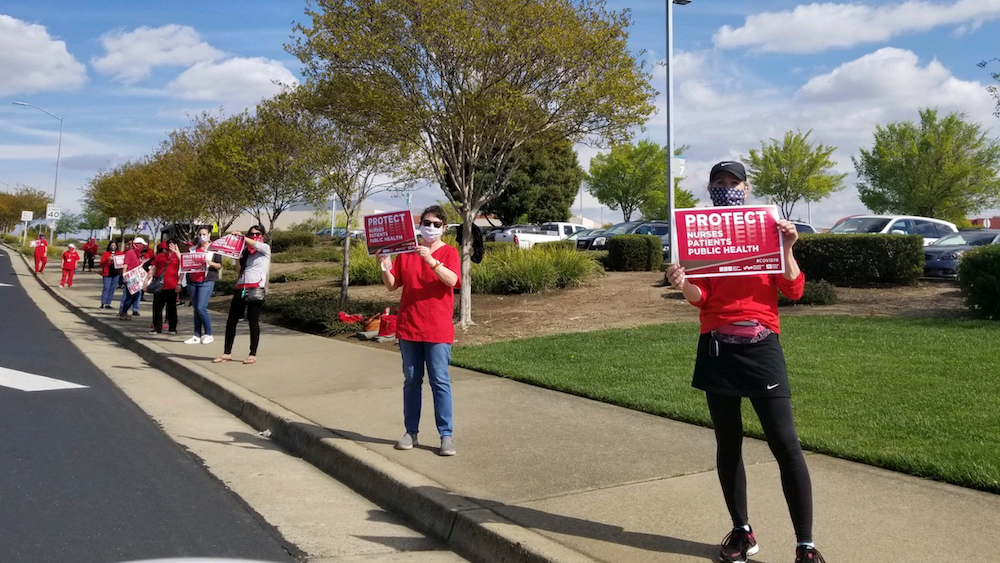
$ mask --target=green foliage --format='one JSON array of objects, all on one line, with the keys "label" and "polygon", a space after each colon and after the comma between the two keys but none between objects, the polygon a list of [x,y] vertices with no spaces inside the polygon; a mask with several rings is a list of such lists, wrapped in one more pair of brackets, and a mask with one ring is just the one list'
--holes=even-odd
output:
[{"label": "green foliage", "polygon": [[608,260],[609,254],[607,250],[600,250],[596,251],[586,251],[581,253],[591,258],[604,269],[609,270],[608,264]]},{"label": "green foliage", "polygon": [[805,305],[830,305],[838,302],[838,297],[836,291],[836,287],[832,284],[824,280],[806,280],[803,295],[799,300],[793,301],[779,293],[778,302],[780,306]]},{"label": "green foliage", "polygon": [[994,320],[1000,319],[1000,245],[993,244],[976,248],[966,252],[962,255],[958,265],[958,280],[968,306],[973,315]]},{"label": "green foliage", "polygon": [[[1000,117],[1000,90],[996,84],[992,84],[987,87],[987,90],[997,103],[993,115],[996,117]],[[981,68],[985,68],[992,63],[1000,61],[1000,58],[994,58],[982,61],[977,65]],[[991,74],[991,78],[996,82],[1000,83],[1000,73],[994,72]]]},{"label": "green foliage", "polygon": [[588,191],[602,203],[612,209],[620,209],[626,221],[631,221],[632,215],[649,197],[652,192],[666,193],[670,184],[667,178],[667,161],[669,154],[667,150],[648,140],[642,140],[638,145],[622,144],[613,147],[609,153],[599,154],[592,159],[588,176],[589,186]]},{"label": "green foliage", "polygon": [[330,227],[330,219],[329,214],[325,214],[321,212],[317,212],[314,216],[297,223],[294,223],[288,226],[287,231],[297,231],[314,233],[316,232]]},{"label": "green foliage", "polygon": [[[669,220],[670,216],[668,203],[668,196],[666,192],[658,190],[651,190],[640,205],[643,218],[649,220]],[[675,178],[675,188],[674,201],[675,209],[683,209],[696,207],[699,201],[691,191],[685,190],[680,187],[680,178]]]},{"label": "green foliage", "polygon": [[501,250],[507,247],[512,246],[511,243],[497,242],[493,241],[484,242],[484,252],[487,253],[497,250]]},{"label": "green foliage", "polygon": [[859,158],[852,158],[859,178],[858,189],[862,202],[875,213],[893,213],[938,218],[954,222],[996,205],[1000,200],[1000,142],[992,138],[980,124],[966,123],[964,114],[952,113],[940,120],[934,109],[922,109],[920,113],[920,123],[896,122],[876,129],[873,149],[861,149]]},{"label": "green foliage", "polygon": [[13,230],[18,225],[24,225],[20,219],[22,211],[32,211],[34,220],[45,216],[46,204],[51,202],[50,196],[44,191],[23,186],[19,186],[15,193],[0,192],[0,230],[5,232]]},{"label": "green foliage", "polygon": [[772,138],[768,145],[761,141],[760,151],[751,149],[747,158],[748,174],[754,194],[768,199],[779,206],[783,217],[790,218],[795,205],[800,200],[811,202],[819,201],[844,188],[843,181],[847,174],[835,174],[831,171],[837,164],[831,157],[837,148],[821,144],[814,148],[808,141],[811,130],[803,134],[798,131],[787,131],[782,141]]},{"label": "green foliage", "polygon": [[[566,221],[571,215],[570,210],[584,176],[571,142],[563,136],[556,136],[552,139],[545,137],[533,139],[522,148],[524,155],[517,170],[510,174],[509,184],[502,194],[483,208],[484,213],[495,215],[502,224],[514,224],[519,222],[540,223],[552,221]],[[490,182],[507,174],[498,174],[491,169],[485,169],[490,163],[482,162],[478,171],[476,181]],[[449,174],[448,181],[454,182]]]},{"label": "green foliage", "polygon": [[650,235],[619,235],[608,239],[608,257],[606,265],[609,270],[618,271],[657,271],[662,263],[662,242],[659,237]]},{"label": "green foliage", "polygon": [[319,247],[299,246],[293,246],[282,252],[273,254],[272,263],[320,262],[339,262],[343,260],[342,252],[339,248],[328,246]]},{"label": "green foliage", "polygon": [[342,269],[338,266],[309,266],[300,270],[286,273],[271,277],[269,281],[273,283],[280,283],[326,279],[339,279]]},{"label": "green foliage", "polygon": [[522,250],[512,244],[502,244],[498,247],[486,253],[481,264],[473,264],[471,273],[473,293],[511,294],[532,293],[558,288],[574,287],[588,282],[600,273],[600,268],[592,258],[573,249],[559,246],[542,247]]},{"label": "green foliage", "polygon": [[269,296],[265,310],[270,315],[274,315],[276,323],[289,328],[330,336],[361,331],[361,324],[346,324],[341,322],[338,317],[339,310],[352,314],[361,314],[367,318],[384,311],[387,306],[394,309],[397,305],[390,301],[353,300],[341,305],[339,298],[339,290],[321,288],[315,290],[281,295]]},{"label": "green foliage", "polygon": [[362,245],[352,245],[350,250],[349,269],[349,285],[353,286],[364,285],[374,285],[382,283],[382,273],[381,268],[376,258],[367,254],[366,248]]},{"label": "green foliage", "polygon": [[83,221],[80,215],[70,213],[61,214],[60,219],[56,222],[55,233],[57,237],[61,234],[74,233],[79,230]]},{"label": "green foliage", "polygon": [[[576,246],[575,241],[569,240],[561,240],[555,241],[540,242],[533,245],[533,248],[560,248],[575,249]],[[506,244],[504,243],[498,243],[501,244]]]},{"label": "green foliage", "polygon": [[6,244],[14,246],[20,246],[20,237],[13,235],[4,233],[0,235],[0,239]]},{"label": "green foliage", "polygon": [[[221,295],[231,295],[235,293],[235,289],[237,277],[234,267],[230,264],[229,266],[224,268],[220,273],[220,276],[215,285],[214,291]],[[270,297],[267,302],[270,304]]]},{"label": "green foliage", "polygon": [[276,254],[287,251],[293,247],[314,247],[316,244],[316,237],[313,232],[305,231],[276,231],[271,234],[271,251]]},{"label": "green foliage", "polygon": [[807,275],[807,279],[824,280],[836,285],[861,287],[872,286],[913,285],[923,272],[924,260],[923,239],[920,235],[822,234],[801,235],[794,248],[794,253],[801,270]]}]

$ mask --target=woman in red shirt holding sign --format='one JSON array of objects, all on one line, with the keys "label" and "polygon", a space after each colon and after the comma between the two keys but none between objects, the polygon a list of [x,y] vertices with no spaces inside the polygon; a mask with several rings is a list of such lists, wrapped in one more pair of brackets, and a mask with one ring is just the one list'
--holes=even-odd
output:
[{"label": "woman in red shirt holding sign", "polygon": [[177,239],[172,239],[162,248],[165,243],[161,243],[162,252],[155,256],[150,272],[151,285],[159,278],[162,279],[162,283],[158,289],[153,289],[153,316],[151,333],[162,333],[163,311],[165,306],[166,310],[168,329],[168,334],[177,334],[177,294],[180,290],[179,279],[180,256],[179,245]]},{"label": "woman in red shirt holding sign", "polygon": [[403,391],[403,408],[405,433],[396,445],[397,449],[408,450],[417,445],[421,410],[422,386],[425,368],[432,391],[437,429],[441,438],[440,456],[454,456],[456,451],[453,439],[452,396],[448,369],[454,334],[453,314],[454,308],[454,288],[459,285],[460,260],[457,250],[441,241],[441,237],[447,226],[445,211],[439,206],[434,205],[424,210],[421,216],[421,242],[416,252],[399,254],[394,262],[385,254],[379,255],[384,285],[390,292],[402,287],[396,330],[402,357],[404,382]]},{"label": "woman in red shirt holding sign", "polygon": [[[762,425],[768,444],[778,463],[784,492],[797,538],[795,563],[820,563],[824,560],[813,544],[812,531],[813,509],[810,477],[794,424],[784,355],[779,342],[778,291],[794,301],[802,297],[805,280],[793,256],[792,248],[798,237],[794,224],[780,219],[777,227],[782,235],[786,272],[782,274],[686,279],[684,268],[672,264],[668,270],[668,279],[673,287],[683,292],[686,299],[700,309],[701,330],[692,386],[705,391],[717,441],[717,469],[724,496],[735,527],[723,541],[720,560],[726,562],[744,562],[760,550],[748,521],[746,478],[741,452],[743,432],[741,410],[742,396],[749,399]],[[749,189],[745,168],[739,162],[725,161],[714,166],[710,174],[708,191],[715,206],[743,205]]]}]

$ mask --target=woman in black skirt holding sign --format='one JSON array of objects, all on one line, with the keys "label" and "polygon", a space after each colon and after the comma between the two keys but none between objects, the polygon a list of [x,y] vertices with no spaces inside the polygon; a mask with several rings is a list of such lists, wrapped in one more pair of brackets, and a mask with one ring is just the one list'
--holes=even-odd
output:
[{"label": "woman in black skirt holding sign", "polygon": [[[811,481],[793,421],[789,386],[784,357],[779,341],[778,291],[794,301],[802,296],[805,280],[793,256],[792,248],[798,237],[795,226],[785,220],[779,220],[777,228],[782,234],[786,272],[782,274],[687,279],[683,268],[675,264],[668,269],[668,279],[673,287],[683,292],[686,299],[700,309],[701,335],[698,344],[693,386],[705,392],[717,440],[717,467],[721,485],[734,527],[723,541],[720,558],[723,562],[744,562],[760,550],[748,521],[746,476],[742,458],[742,436],[741,404],[743,396],[749,399],[761,423],[769,446],[779,465],[783,490],[796,534],[796,563],[820,563],[824,560],[813,544]],[[725,161],[714,166],[710,174],[708,191],[715,206],[743,205],[749,189],[745,168],[739,162]]]}]

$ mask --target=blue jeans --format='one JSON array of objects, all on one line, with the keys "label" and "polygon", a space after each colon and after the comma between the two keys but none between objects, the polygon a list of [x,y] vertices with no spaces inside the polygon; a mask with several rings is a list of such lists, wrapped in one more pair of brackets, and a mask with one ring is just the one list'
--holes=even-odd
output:
[{"label": "blue jeans", "polygon": [[116,274],[116,275],[103,277],[103,285],[101,301],[101,305],[110,305],[114,299],[114,294],[120,279],[120,275]]},{"label": "blue jeans", "polygon": [[127,289],[123,289],[120,310],[120,315],[124,315],[127,314],[129,309],[138,310],[138,303],[142,292],[141,291],[133,295],[129,293]]},{"label": "blue jeans", "polygon": [[132,309],[133,313],[139,313],[139,305],[142,300],[144,295],[144,291],[140,290],[136,295],[132,305]]},{"label": "blue jeans", "polygon": [[403,390],[404,424],[407,433],[418,434],[422,400],[422,387],[425,365],[433,397],[436,426],[441,437],[451,436],[453,431],[452,406],[452,395],[448,370],[451,350],[451,344],[400,340],[399,345],[402,357],[404,382]]},{"label": "blue jeans", "polygon": [[215,283],[214,281],[206,281],[202,282],[189,282],[187,287],[190,297],[191,304],[194,309],[194,334],[198,336],[207,335],[212,335],[212,329],[207,307],[210,297],[213,292]]}]

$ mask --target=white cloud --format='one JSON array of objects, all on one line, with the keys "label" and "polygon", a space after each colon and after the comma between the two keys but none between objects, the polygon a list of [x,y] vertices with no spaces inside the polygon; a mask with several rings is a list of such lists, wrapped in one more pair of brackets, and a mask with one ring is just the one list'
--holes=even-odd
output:
[{"label": "white cloud", "polygon": [[27,94],[43,91],[69,90],[82,86],[87,79],[85,66],[76,60],[67,50],[65,42],[54,39],[49,35],[45,27],[37,24],[29,24],[6,15],[0,14],[0,95]]},{"label": "white cloud", "polygon": [[130,32],[118,31],[104,34],[100,39],[107,53],[102,57],[92,59],[91,63],[100,73],[113,75],[114,79],[126,84],[133,84],[149,76],[153,67],[160,66],[186,66],[201,62],[213,61],[222,57],[223,53],[202,41],[199,35],[192,27],[170,24],[158,28],[140,27]]},{"label": "white cloud", "polygon": [[899,4],[874,7],[865,4],[819,3],[800,5],[789,11],[763,13],[747,17],[742,27],[722,26],[713,38],[716,46],[725,49],[747,48],[760,52],[797,53],[814,53],[833,48],[843,48],[867,43],[882,42],[902,34],[929,30],[935,27],[951,25],[959,26],[958,32],[963,33],[976,29],[983,23],[1000,17],[1000,0],[961,0],[948,4],[918,0],[909,0]]},{"label": "white cloud", "polygon": [[183,99],[218,102],[226,105],[228,109],[233,109],[237,106],[252,106],[264,98],[272,96],[280,91],[281,87],[277,83],[292,85],[299,82],[292,73],[278,61],[264,58],[232,58],[219,63],[204,62],[196,64],[181,74],[168,85],[168,89],[177,96]]}]

